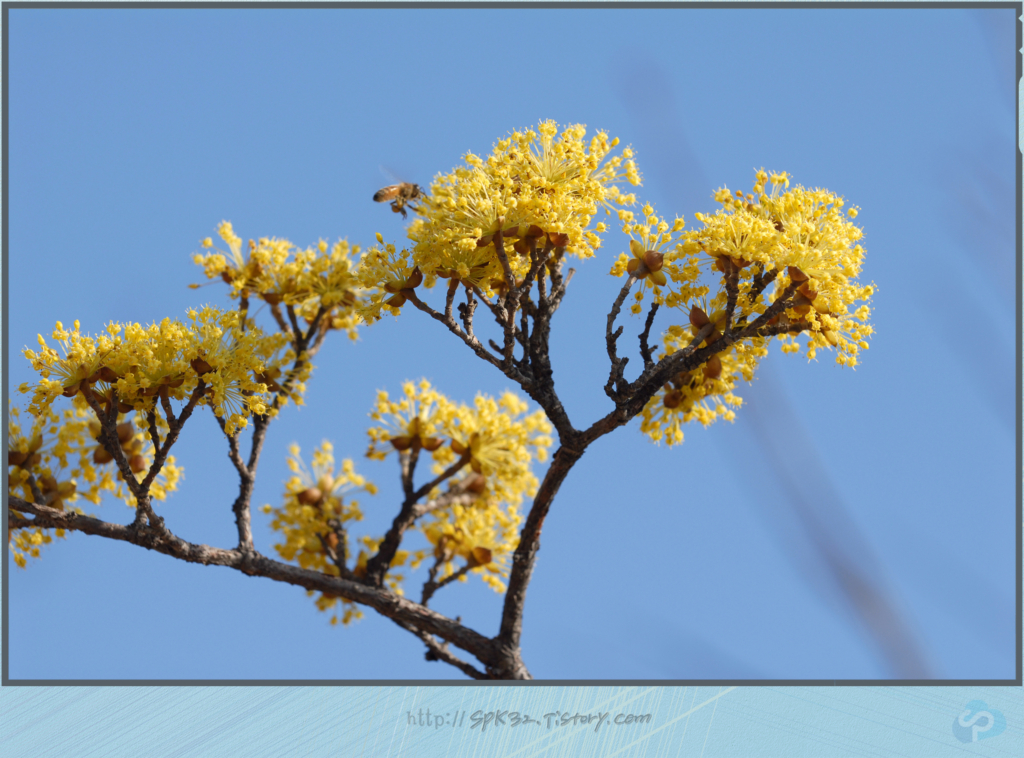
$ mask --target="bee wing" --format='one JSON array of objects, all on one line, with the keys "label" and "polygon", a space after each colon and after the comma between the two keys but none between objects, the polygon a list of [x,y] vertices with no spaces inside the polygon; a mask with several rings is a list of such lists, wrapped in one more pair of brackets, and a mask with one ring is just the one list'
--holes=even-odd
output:
[{"label": "bee wing", "polygon": [[381,164],[378,167],[380,172],[390,184],[401,184],[405,182],[396,172]]}]

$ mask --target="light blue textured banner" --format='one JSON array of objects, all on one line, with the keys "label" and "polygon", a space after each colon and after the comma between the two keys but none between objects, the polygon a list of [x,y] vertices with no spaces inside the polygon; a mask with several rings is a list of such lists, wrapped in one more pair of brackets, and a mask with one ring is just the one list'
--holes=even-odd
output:
[{"label": "light blue textured banner", "polygon": [[946,756],[1020,756],[1024,750],[1023,701],[1020,688],[934,687],[763,687],[319,687],[189,688],[163,687],[5,688],[0,705],[0,755],[89,758],[217,756],[221,758],[315,758],[492,757],[621,756],[724,756],[810,758],[856,756],[942,758]]}]

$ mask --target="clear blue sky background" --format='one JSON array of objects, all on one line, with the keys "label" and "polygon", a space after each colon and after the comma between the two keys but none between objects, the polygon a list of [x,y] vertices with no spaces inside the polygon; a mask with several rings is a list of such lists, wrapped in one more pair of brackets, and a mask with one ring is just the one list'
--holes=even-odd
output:
[{"label": "clear blue sky background", "polygon": [[[109,320],[151,322],[204,303],[228,304],[221,288],[187,289],[202,276],[189,257],[224,218],[245,238],[277,235],[302,246],[343,237],[366,246],[377,231],[400,245],[403,220],[369,199],[386,180],[379,167],[420,184],[457,165],[466,150],[484,154],[507,132],[549,118],[605,130],[632,145],[645,180],[640,196],[666,215],[711,211],[715,187],[750,188],[755,168],[789,171],[799,184],[829,187],[860,207],[867,254],[864,279],[876,283],[873,345],[856,371],[839,369],[828,354],[811,364],[773,348],[734,423],[690,429],[681,448],[653,447],[633,424],[594,445],[564,484],[545,527],[539,562],[528,594],[523,647],[532,674],[545,679],[884,678],[915,673],[942,678],[1013,678],[1015,661],[1014,246],[1014,14],[1012,10],[777,10],[701,10],[12,10],[9,15],[9,385],[34,379],[19,351],[61,320],[95,333]],[[72,534],[23,571],[8,560],[11,678],[136,678],[305,679],[462,678],[450,666],[424,662],[422,644],[375,613],[350,628],[333,628],[300,589],[222,569],[186,564],[127,545]],[[510,383],[435,323],[413,311],[366,329],[357,345],[335,338],[321,352],[305,406],[271,425],[253,505],[279,502],[289,443],[308,451],[325,438],[382,488],[365,504],[367,530],[380,534],[396,510],[397,467],[364,460],[365,431],[375,391],[423,376],[456,400],[503,392]],[[603,321],[620,283],[606,273],[624,243],[611,233],[600,256],[581,265],[554,325],[553,352],[557,384],[577,428],[606,413]],[[173,530],[188,540],[229,547],[237,540],[230,507],[237,485],[219,429],[207,411],[193,417],[175,451],[187,474],[179,492],[159,508]],[[441,591],[435,607],[495,634],[502,600],[476,580]],[[257,547],[274,556],[267,516],[255,514]],[[122,523],[132,516],[122,504],[109,502],[88,511]],[[633,318],[624,331],[631,351],[641,324]]]}]

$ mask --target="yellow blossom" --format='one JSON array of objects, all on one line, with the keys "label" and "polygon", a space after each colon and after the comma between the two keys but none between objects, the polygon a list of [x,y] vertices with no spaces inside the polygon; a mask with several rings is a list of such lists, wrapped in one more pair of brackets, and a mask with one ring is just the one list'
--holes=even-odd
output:
[{"label": "yellow blossom", "polygon": [[38,415],[61,395],[74,398],[79,407],[88,407],[89,397],[101,404],[110,403],[115,389],[122,413],[129,410],[163,412],[159,397],[184,401],[194,392],[201,377],[207,388],[200,404],[209,405],[217,416],[225,418],[228,434],[245,425],[252,410],[266,400],[267,386],[256,379],[256,375],[275,369],[292,358],[290,353],[275,359],[288,340],[283,334],[266,336],[257,328],[240,329],[239,314],[208,307],[189,311],[187,323],[168,319],[145,327],[136,323],[108,325],[106,333],[92,337],[81,334],[77,320],[72,331],[65,330],[59,321],[52,337],[61,344],[63,358],[39,335],[40,351],[24,350],[24,354],[41,377],[34,391],[30,411]]}]

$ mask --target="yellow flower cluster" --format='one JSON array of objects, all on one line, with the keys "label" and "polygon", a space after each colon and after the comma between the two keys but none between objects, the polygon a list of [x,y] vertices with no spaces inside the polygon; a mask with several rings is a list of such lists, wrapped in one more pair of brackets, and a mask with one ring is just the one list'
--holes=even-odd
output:
[{"label": "yellow flower cluster", "polygon": [[699,253],[685,251],[682,243],[684,220],[677,216],[672,225],[655,214],[652,206],[647,204],[642,208],[643,222],[637,221],[632,211],[620,210],[618,214],[623,223],[623,232],[630,236],[629,244],[631,256],[622,253],[609,272],[618,278],[631,273],[639,278],[640,286],[635,294],[631,312],[637,314],[642,311],[641,303],[648,286],[652,290],[655,302],[673,307],[686,303],[707,293],[708,288],[697,284],[700,277]]},{"label": "yellow flower cluster", "polygon": [[[363,514],[357,500],[352,499],[349,493],[360,490],[376,495],[376,487],[356,472],[352,459],[343,460],[339,471],[336,466],[331,443],[325,440],[313,453],[311,468],[307,468],[302,460],[299,445],[290,446],[288,464],[293,475],[285,484],[284,501],[281,507],[263,506],[263,512],[274,515],[270,526],[284,536],[284,542],[274,545],[283,560],[294,561],[304,568],[340,577],[340,569],[330,560],[348,554],[349,545],[342,545],[340,535],[349,523],[363,520]],[[325,611],[341,603],[344,609],[343,620],[346,624],[360,615],[354,605],[337,597],[321,594],[316,605]],[[338,616],[333,616],[332,623],[338,623]]]},{"label": "yellow flower cluster", "polygon": [[[11,406],[9,422],[9,493],[30,502],[37,502],[30,485],[33,480],[43,498],[41,503],[63,511],[80,497],[95,504],[100,502],[102,492],[109,491],[132,507],[136,505],[135,497],[124,484],[110,454],[98,441],[99,423],[89,410],[79,407],[65,409],[59,414],[50,406],[33,418],[31,430],[25,433],[20,422],[20,410]],[[154,450],[146,432],[128,421],[117,426],[119,441],[133,471],[137,473],[147,470],[153,459]],[[49,530],[33,528],[12,530],[9,535],[15,561],[21,567],[26,566],[25,555],[39,557],[39,546],[53,541]],[[176,487],[184,472],[176,464],[174,456],[169,456],[150,489],[153,498],[162,502]],[[64,537],[64,530],[58,529],[55,536]]]},{"label": "yellow flower cluster", "polygon": [[[505,592],[511,556],[519,543],[519,527],[523,519],[514,504],[503,508],[498,498],[485,496],[468,506],[456,504],[448,508],[432,512],[428,521],[421,526],[421,531],[434,547],[433,556],[441,567],[436,579],[441,580],[457,572],[454,558],[463,558],[471,571],[475,571],[496,592]],[[464,573],[458,581],[467,581]]]},{"label": "yellow flower cluster", "polygon": [[[472,407],[454,403],[424,381],[404,384],[401,399],[393,400],[381,390],[371,417],[381,424],[369,429],[370,445],[367,457],[383,461],[390,452],[428,452],[432,455],[434,475],[441,474],[455,462],[464,461],[464,466],[447,480],[448,494],[460,494],[447,504],[436,506],[413,528],[425,535],[429,548],[397,551],[386,577],[387,586],[400,595],[405,576],[393,570],[404,565],[414,570],[432,555],[436,582],[460,572],[461,581],[472,571],[497,591],[504,591],[509,560],[518,543],[519,504],[537,491],[538,482],[530,467],[533,460],[546,461],[552,428],[542,412],[527,414],[527,404],[509,391],[498,400],[479,395]],[[337,471],[330,443],[325,442],[314,453],[311,471],[303,465],[298,447],[292,446],[288,464],[295,475],[287,482],[282,507],[263,506],[263,512],[274,515],[270,527],[284,535],[284,541],[275,546],[282,559],[338,577],[341,573],[336,561],[344,560],[357,578],[365,574],[368,561],[377,552],[382,539],[368,536],[358,538],[359,552],[351,559],[348,544],[340,545],[340,534],[348,535],[346,524],[363,519],[358,503],[342,496],[355,488],[375,494],[376,488],[356,473],[349,459]],[[334,595],[319,593],[316,603],[320,611],[341,610],[340,623],[346,624],[362,615],[354,604]],[[427,502],[443,497],[442,482],[426,495]],[[461,570],[455,566],[456,559],[466,561]],[[336,612],[331,623],[339,623]]]},{"label": "yellow flower cluster", "polygon": [[228,247],[228,252],[215,249],[212,238],[205,239],[202,244],[213,252],[193,255],[194,262],[203,267],[208,279],[220,278],[231,286],[231,297],[257,296],[273,307],[281,303],[294,307],[298,316],[311,324],[321,306],[326,309],[325,324],[334,329],[343,329],[355,340],[357,320],[354,309],[358,300],[352,262],[361,249],[343,240],[330,247],[322,239],[315,248],[299,249],[287,240],[262,238],[257,241],[249,240],[247,257],[242,255],[242,240],[234,232],[231,224],[225,220],[218,228],[218,234]]},{"label": "yellow flower cluster", "polygon": [[525,416],[528,405],[512,392],[506,392],[499,401],[479,394],[472,407],[454,403],[432,387],[427,380],[404,383],[402,399],[392,400],[386,391],[380,391],[371,418],[383,424],[368,431],[371,442],[367,457],[382,459],[392,450],[403,450],[418,446],[432,454],[435,473],[440,473],[465,454],[469,460],[469,471],[486,478],[486,489],[503,502],[519,505],[524,496],[533,496],[538,483],[531,470],[532,460],[545,461],[552,442],[552,427],[541,410]]},{"label": "yellow flower cluster", "polygon": [[382,236],[378,232],[377,237],[379,246],[374,246],[363,255],[356,273],[360,285],[369,291],[369,295],[356,306],[356,311],[365,324],[379,320],[385,310],[397,316],[407,299],[400,292],[404,289],[413,289],[423,281],[422,273],[417,269],[408,250],[397,251],[393,244],[384,244]]},{"label": "yellow flower cluster", "polygon": [[[394,251],[373,250],[363,257],[360,280],[364,287],[392,292],[396,279],[408,279],[414,266],[429,288],[439,277],[476,286],[488,295],[508,284],[493,240],[500,230],[512,274],[520,280],[530,268],[529,247],[543,247],[547,242],[569,254],[587,259],[600,245],[605,223],[590,224],[598,209],[635,203],[635,197],[620,190],[620,183],[640,185],[640,178],[628,147],[615,157],[610,154],[618,142],[601,131],[585,141],[586,129],[581,125],[567,126],[560,134],[554,121],[542,121],[535,130],[517,131],[498,142],[487,160],[470,153],[465,156],[465,165],[435,179],[429,196],[416,209],[420,217],[409,226],[408,235],[415,245],[398,272],[388,270],[383,260],[394,260]],[[368,321],[379,317],[382,305],[367,312]],[[402,305],[389,305],[394,311]]]},{"label": "yellow flower cluster", "polygon": [[40,352],[24,349],[24,354],[41,377],[29,410],[37,416],[59,396],[74,397],[78,407],[87,407],[86,392],[102,405],[111,402],[114,387],[121,412],[161,410],[160,398],[186,400],[196,388],[201,376],[207,387],[202,403],[211,406],[216,416],[225,418],[228,434],[246,425],[249,413],[268,413],[268,386],[258,377],[277,372],[294,357],[290,353],[277,357],[289,340],[282,334],[266,336],[257,328],[240,329],[238,312],[225,312],[206,306],[201,311],[189,310],[187,323],[167,319],[151,325],[109,323],[105,334],[91,337],[81,334],[78,320],[70,332],[58,321],[52,337],[62,345],[63,357],[39,335]]},{"label": "yellow flower cluster", "polygon": [[[371,417],[383,424],[369,430],[371,443],[368,455],[381,460],[390,450],[424,449],[432,454],[434,474],[439,474],[462,458],[468,458],[468,465],[449,480],[449,487],[477,495],[470,505],[457,504],[433,510],[419,529],[426,537],[441,568],[440,580],[456,571],[453,561],[459,557],[497,591],[505,590],[501,579],[507,577],[508,560],[518,543],[519,507],[524,497],[534,495],[539,484],[530,467],[534,459],[543,462],[552,443],[550,424],[541,410],[526,416],[527,404],[513,393],[507,391],[500,400],[478,395],[473,406],[457,405],[436,391],[425,379],[416,384],[405,383],[401,400],[393,400],[382,390]],[[442,494],[438,489],[427,496],[432,500]]]},{"label": "yellow flower cluster", "polygon": [[[757,172],[752,194],[719,189],[715,199],[724,206],[714,215],[696,214],[705,227],[687,233],[684,248],[688,253],[702,251],[712,258],[720,271],[726,271],[727,263],[740,269],[738,308],[743,314],[763,312],[767,304],[749,298],[755,270],[778,271],[771,302],[792,282],[800,284],[795,306],[771,323],[807,324],[807,357],[814,358],[819,347],[835,347],[839,365],[856,366],[859,351],[868,348],[867,337],[871,334],[869,301],[875,287],[859,285],[856,280],[863,262],[862,231],[849,220],[857,216],[856,207],[843,213],[844,199],[824,189],[790,188],[786,173],[769,174],[762,170]],[[785,353],[798,351],[794,336],[783,337]],[[724,294],[715,302],[725,303]]]},{"label": "yellow flower cluster", "polygon": [[[695,419],[706,427],[721,417],[732,422],[736,413],[731,409],[741,407],[742,399],[733,394],[736,384],[741,378],[749,382],[753,377],[758,361],[767,354],[766,339],[756,338],[748,342],[734,344],[696,369],[676,375],[648,402],[642,413],[641,431],[657,443],[664,439],[671,446],[682,444],[684,437],[682,425]],[[660,357],[671,355],[689,346],[707,320],[694,318],[688,331],[679,326],[671,326],[663,336],[664,351]],[[712,314],[710,318],[713,324],[722,318],[721,312]],[[716,331],[707,339],[716,340]],[[698,347],[708,344],[706,339]]]}]

